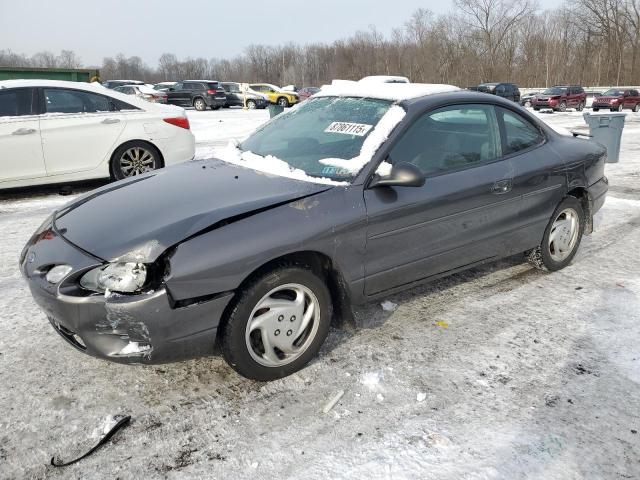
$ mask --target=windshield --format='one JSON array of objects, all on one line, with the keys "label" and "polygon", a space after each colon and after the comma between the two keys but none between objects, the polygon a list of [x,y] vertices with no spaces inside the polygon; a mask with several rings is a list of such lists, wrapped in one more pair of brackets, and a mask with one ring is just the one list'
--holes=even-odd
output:
[{"label": "windshield", "polygon": [[494,84],[482,84],[477,86],[477,91],[482,92],[491,92],[495,90],[496,89],[496,85]]},{"label": "windshield", "polygon": [[357,172],[321,163],[320,160],[333,159],[349,160],[359,156],[364,142],[390,107],[392,102],[385,100],[343,97],[312,98],[294,110],[276,117],[254,133],[238,147],[243,151],[263,156],[271,156],[286,162],[291,168],[302,170],[307,175],[313,177],[322,177],[337,181],[344,181],[352,178]]},{"label": "windshield", "polygon": [[610,89],[604,93],[603,96],[621,96],[625,93],[624,92],[623,90],[615,89]]},{"label": "windshield", "polygon": [[566,94],[568,88],[564,87],[553,87],[548,89],[547,89],[542,93],[545,95],[561,95]]}]

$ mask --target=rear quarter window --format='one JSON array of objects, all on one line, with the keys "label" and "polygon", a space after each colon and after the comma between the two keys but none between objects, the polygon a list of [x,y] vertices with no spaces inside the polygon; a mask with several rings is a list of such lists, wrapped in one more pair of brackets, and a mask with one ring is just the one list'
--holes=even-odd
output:
[{"label": "rear quarter window", "polygon": [[0,117],[23,116],[32,114],[32,89],[26,89],[0,90]]}]

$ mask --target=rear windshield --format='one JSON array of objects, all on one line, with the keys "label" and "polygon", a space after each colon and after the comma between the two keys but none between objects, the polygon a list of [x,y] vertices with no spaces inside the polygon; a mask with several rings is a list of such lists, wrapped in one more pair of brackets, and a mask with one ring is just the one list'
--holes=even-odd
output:
[{"label": "rear windshield", "polygon": [[219,83],[217,82],[208,82],[207,84],[209,88],[214,89],[215,89],[219,88]]}]

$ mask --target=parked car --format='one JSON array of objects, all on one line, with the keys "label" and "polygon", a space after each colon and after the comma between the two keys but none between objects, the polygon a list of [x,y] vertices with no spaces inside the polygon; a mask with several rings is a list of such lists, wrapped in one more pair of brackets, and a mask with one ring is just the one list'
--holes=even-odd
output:
[{"label": "parked car", "polygon": [[593,101],[601,96],[602,96],[602,92],[591,90],[593,91],[585,91],[586,96],[585,107],[590,108],[592,107],[593,103]]},{"label": "parked car", "polygon": [[569,108],[574,108],[579,111],[583,110],[586,104],[586,94],[583,87],[574,85],[559,85],[547,89],[540,94],[535,96],[532,102],[534,110],[539,110],[544,108],[562,112]]},{"label": "parked car", "polygon": [[270,103],[279,105],[284,107],[288,107],[299,102],[299,98],[297,93],[290,91],[284,91],[275,85],[269,84],[250,84],[249,88],[255,92],[265,95],[269,99]]},{"label": "parked car", "polygon": [[189,107],[193,106],[197,111],[203,111],[209,108],[216,110],[224,106],[226,102],[226,95],[225,91],[219,84],[219,82],[210,80],[185,80],[185,81],[177,83],[167,91],[167,103],[184,107]]},{"label": "parked car", "polygon": [[135,97],[108,90],[99,85],[76,82],[40,80],[12,80],[0,82],[0,149],[3,167],[0,171],[0,189],[110,177],[120,179],[190,160],[194,156],[195,142],[183,109],[154,104]]},{"label": "parked car", "polygon": [[179,82],[167,81],[165,82],[160,82],[153,85],[153,89],[160,91],[166,91],[170,88],[176,85]]},{"label": "parked car", "polygon": [[520,105],[527,107],[531,107],[532,105],[532,101],[534,96],[540,94],[541,92],[536,91],[534,92],[527,92],[526,94],[522,94],[520,98]]},{"label": "parked car", "polygon": [[304,87],[298,91],[299,98],[301,102],[308,99],[311,96],[319,92],[321,88],[315,87]]},{"label": "parked car", "polygon": [[624,109],[630,109],[636,112],[640,112],[640,93],[634,89],[626,89],[612,88],[603,93],[602,95],[593,101],[592,107],[594,112],[596,112],[600,109],[607,109],[620,112]]},{"label": "parked car", "polygon": [[410,83],[410,81],[407,77],[401,76],[377,75],[368,76],[361,79],[360,82],[373,83]]},{"label": "parked car", "polygon": [[145,83],[141,81],[135,80],[108,80],[110,81],[103,82],[102,85],[103,86],[109,89],[114,89],[121,86],[132,85],[145,85]]},{"label": "parked car", "polygon": [[143,84],[144,85],[129,85],[117,87],[112,90],[127,95],[132,95],[145,100],[156,103],[167,103],[167,93],[156,90],[153,88]]},{"label": "parked car", "polygon": [[493,94],[512,101],[518,103],[520,102],[520,92],[518,86],[512,83],[483,83],[478,85],[477,90],[479,92]]},{"label": "parked car", "polygon": [[220,84],[226,93],[226,100],[225,107],[238,106],[245,106],[245,100],[247,109],[265,109],[270,103],[266,96],[253,92],[247,89],[244,92],[240,83],[232,82],[221,82]]},{"label": "parked car", "polygon": [[372,98],[373,89],[356,82],[326,88],[293,112],[279,114],[236,147],[229,145],[218,159],[195,161],[91,192],[52,214],[27,243],[18,261],[34,297],[58,333],[80,352],[120,363],[159,363],[212,354],[217,343],[230,366],[246,377],[264,381],[286,376],[304,367],[317,354],[328,333],[333,314],[341,318],[348,316],[351,304],[378,299],[435,278],[526,251],[533,265],[555,271],[570,264],[584,234],[590,234],[593,214],[603,205],[608,184],[604,176],[605,148],[594,141],[561,135],[511,101],[442,85],[389,85]]}]

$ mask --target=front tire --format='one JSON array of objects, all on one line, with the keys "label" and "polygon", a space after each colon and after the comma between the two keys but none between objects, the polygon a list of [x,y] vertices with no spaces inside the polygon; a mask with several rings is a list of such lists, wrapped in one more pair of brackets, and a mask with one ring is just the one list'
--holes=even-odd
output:
[{"label": "front tire", "polygon": [[278,98],[277,103],[278,105],[286,108],[290,106],[290,104],[287,98],[283,97],[279,97],[281,98]]},{"label": "front tire", "polygon": [[558,108],[558,111],[563,112],[565,112],[567,107],[567,105],[565,101],[561,102]]},{"label": "front tire", "polygon": [[248,100],[246,103],[247,108],[251,110],[256,109],[257,105],[255,101],[253,100]]},{"label": "front tire", "polygon": [[593,108],[592,109],[593,112],[598,112],[599,110],[599,108],[597,107],[595,107]]},{"label": "front tire", "polygon": [[194,108],[198,111],[205,111],[207,108],[206,102],[201,98],[196,98],[193,102],[193,104]]},{"label": "front tire", "polygon": [[124,144],[117,148],[112,156],[111,163],[111,169],[113,177],[117,180],[128,178],[146,173],[162,167],[161,155],[158,149],[154,146],[148,143],[140,141],[133,141]]},{"label": "front tire", "polygon": [[585,226],[585,215],[579,200],[572,196],[568,196],[557,206],[545,231],[541,245],[528,252],[528,260],[537,268],[550,271],[556,271],[566,267],[572,260],[578,250]]},{"label": "front tire", "polygon": [[620,105],[619,106],[615,108],[611,108],[611,112],[622,112],[623,108],[623,105],[622,104]]},{"label": "front tire", "polygon": [[259,381],[270,381],[290,375],[301,369],[317,354],[329,331],[332,313],[332,305],[329,291],[323,279],[305,266],[288,264],[277,268],[256,278],[238,292],[221,328],[220,343],[223,356],[229,365],[242,376]]}]

